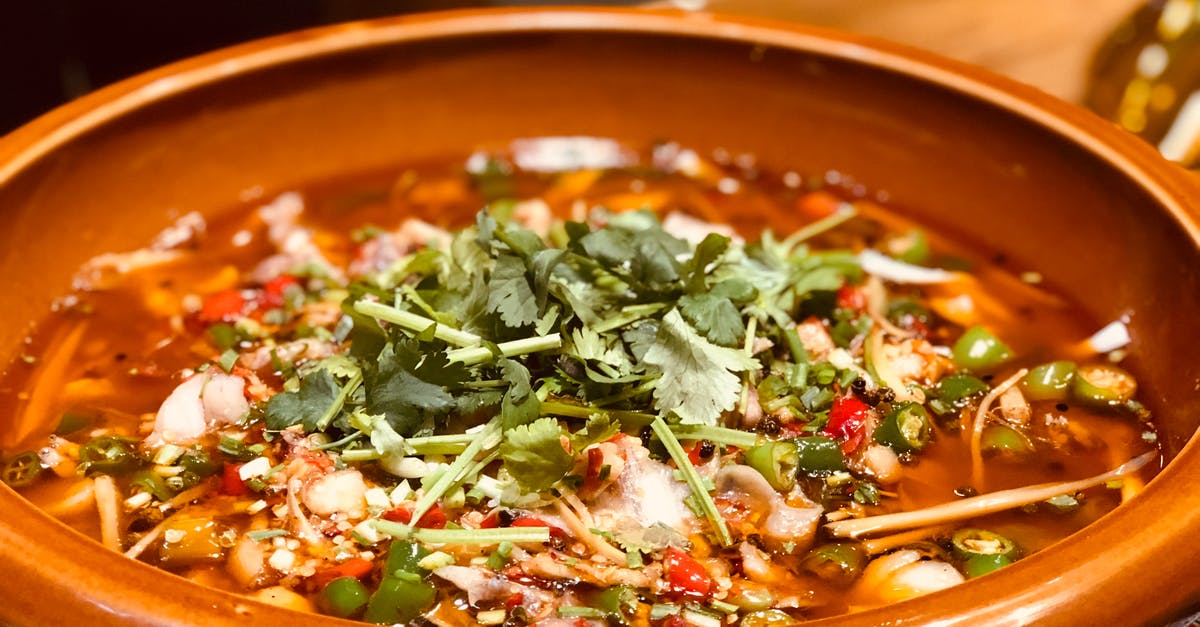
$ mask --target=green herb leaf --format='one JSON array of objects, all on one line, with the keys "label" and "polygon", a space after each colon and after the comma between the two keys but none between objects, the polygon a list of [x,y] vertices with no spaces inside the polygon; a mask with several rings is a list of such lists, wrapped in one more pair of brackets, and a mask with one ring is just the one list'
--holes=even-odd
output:
[{"label": "green herb leaf", "polygon": [[296,424],[303,424],[307,430],[311,431],[330,409],[339,395],[340,388],[327,370],[318,370],[304,377],[300,382],[299,389],[294,392],[282,392],[271,398],[267,405],[266,416],[266,426],[268,430],[276,431],[285,429]]},{"label": "green herb leaf", "polygon": [[529,424],[518,426],[506,432],[499,450],[505,468],[524,489],[536,492],[547,490],[564,477],[574,464],[573,456],[563,447],[562,438],[563,433],[556,420],[549,418],[541,418]]},{"label": "green herb leaf", "polygon": [[502,322],[509,327],[518,328],[533,324],[538,319],[538,311],[536,299],[527,277],[525,263],[518,256],[503,254],[497,257],[488,285],[489,289],[487,305],[490,312],[498,314]]},{"label": "green herb leaf", "polygon": [[725,346],[739,345],[745,333],[745,326],[739,312],[730,299],[709,294],[699,294],[697,295],[686,295],[680,298],[678,306],[685,319],[689,322],[710,341]]},{"label": "green herb leaf", "polygon": [[722,413],[733,408],[740,396],[741,380],[735,373],[759,368],[758,361],[746,355],[744,351],[715,345],[708,342],[687,324],[677,309],[673,309],[663,319],[654,345],[645,353],[644,361],[662,373],[654,388],[655,408],[664,412],[673,412],[686,424],[716,425]]},{"label": "green herb leaf", "polygon": [[506,430],[529,423],[538,418],[540,407],[540,400],[532,391],[530,371],[516,360],[504,359],[499,362],[503,378],[509,385],[501,403],[501,412],[502,426]]}]

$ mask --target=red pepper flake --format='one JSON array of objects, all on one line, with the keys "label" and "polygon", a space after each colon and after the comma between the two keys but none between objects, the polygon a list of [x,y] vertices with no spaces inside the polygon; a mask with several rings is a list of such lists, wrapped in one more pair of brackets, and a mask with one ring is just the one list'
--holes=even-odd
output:
[{"label": "red pepper flake", "polygon": [[517,592],[508,597],[504,604],[506,609],[510,610],[522,604],[524,600],[524,596],[522,592]]}]

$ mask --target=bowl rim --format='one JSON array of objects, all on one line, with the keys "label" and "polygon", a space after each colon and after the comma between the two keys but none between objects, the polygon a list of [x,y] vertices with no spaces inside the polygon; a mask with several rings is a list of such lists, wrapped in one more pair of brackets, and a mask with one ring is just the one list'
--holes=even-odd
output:
[{"label": "bowl rim", "polygon": [[[1183,201],[1200,197],[1196,183],[1185,170],[1166,161],[1148,144],[1091,113],[1024,84],[933,53],[875,38],[789,22],[667,9],[570,7],[455,10],[376,19],[319,27],[243,43],[179,61],[109,85],[51,111],[0,138],[0,187],[71,140],[141,108],[201,86],[292,63],[408,43],[486,35],[549,32],[627,33],[738,42],[797,51],[844,60],[938,86],[1005,112],[1069,141],[1126,176],[1157,202],[1194,244],[1200,241],[1200,216]],[[1042,551],[989,578],[892,606],[814,622],[818,624],[917,624],[938,617],[947,625],[1039,620],[1071,604],[1070,573],[1055,572],[1045,562],[1071,553],[1079,567],[1114,574],[1152,557],[1178,556],[1183,543],[1168,541],[1171,533],[1200,528],[1200,509],[1175,520],[1137,521],[1124,504],[1080,532],[1056,543],[1048,559]],[[92,556],[70,561],[60,554],[50,565],[15,551],[6,551],[0,562],[42,585],[93,579],[100,573],[111,574],[167,595],[162,615],[146,614],[147,607],[103,586],[59,609],[63,611],[93,610],[121,622],[186,623],[196,609],[185,600],[203,598],[218,620],[297,620],[300,615],[196,584],[141,563],[96,550],[99,545],[35,507],[6,486],[0,489],[0,508],[15,509],[36,523],[36,533],[0,516],[0,537],[11,546],[34,539],[58,543],[60,552],[92,551]],[[1136,500],[1136,510],[1147,510],[1177,499],[1161,484],[1186,480],[1184,470],[1200,468],[1200,445],[1192,438]],[[1132,533],[1149,535],[1148,550],[1098,554],[1079,547],[1080,543],[1118,542]],[[1170,609],[1195,600],[1197,593],[1176,585],[1164,589],[1157,602]],[[975,599],[974,609],[945,616],[938,606],[955,597]],[[985,592],[1005,590],[1006,583],[1018,592],[998,595]],[[1200,564],[1188,571],[1200,577]]]}]

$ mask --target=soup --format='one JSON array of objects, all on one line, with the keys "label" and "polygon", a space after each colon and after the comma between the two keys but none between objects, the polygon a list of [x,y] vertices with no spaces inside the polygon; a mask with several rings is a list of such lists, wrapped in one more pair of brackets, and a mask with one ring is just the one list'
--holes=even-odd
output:
[{"label": "soup", "polygon": [[28,340],[26,353],[6,370],[2,387],[4,480],[51,514],[120,552],[205,584],[296,609],[385,624],[784,624],[897,602],[985,575],[1078,530],[1135,494],[1160,463],[1150,411],[1136,399],[1136,379],[1120,365],[1128,337],[1121,321],[1099,325],[1047,289],[1034,269],[1015,268],[949,235],[913,224],[846,176],[762,171],[748,156],[701,155],[669,143],[640,154],[608,141],[553,138],[518,142],[510,151],[323,184],[273,197],[247,198],[248,208],[211,219],[184,215],[144,250],[95,257]]}]

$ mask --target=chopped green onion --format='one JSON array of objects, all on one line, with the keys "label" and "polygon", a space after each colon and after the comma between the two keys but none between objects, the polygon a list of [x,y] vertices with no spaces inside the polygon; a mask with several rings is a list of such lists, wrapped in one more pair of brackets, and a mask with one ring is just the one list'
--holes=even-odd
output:
[{"label": "chopped green onion", "polygon": [[245,535],[252,540],[259,541],[272,538],[290,535],[288,531],[283,529],[266,529],[262,530],[249,531]]},{"label": "chopped green onion", "polygon": [[606,618],[608,614],[601,610],[595,608],[580,606],[560,606],[557,611],[558,615],[563,618],[591,618],[602,619]]},{"label": "chopped green onion", "polygon": [[697,472],[683,448],[661,416],[656,416],[650,425],[652,430],[662,443],[682,474],[701,510],[712,525],[717,535],[718,542],[723,546],[729,546],[733,543],[723,518],[717,510],[711,496],[704,488],[704,482]]},{"label": "chopped green onion", "polygon": [[227,373],[231,372],[239,357],[239,353],[232,348],[228,348],[220,356],[218,362],[219,366]]},{"label": "chopped green onion", "polygon": [[[562,344],[561,336],[556,332],[542,337],[535,337],[501,343],[496,346],[500,356],[511,357],[559,348]],[[446,354],[450,363],[461,363],[468,366],[477,365],[489,362],[498,357],[492,350],[484,346],[477,346],[450,351]]]},{"label": "chopped green onion", "polygon": [[538,543],[549,542],[551,530],[547,527],[525,527],[478,529],[433,529],[415,528],[409,525],[383,520],[373,520],[370,525],[379,532],[401,539],[409,539],[428,544],[479,545],[499,544],[503,542],[520,543]]},{"label": "chopped green onion", "polygon": [[477,346],[483,341],[480,336],[437,323],[435,320],[377,302],[359,300],[352,305],[356,311],[419,333],[433,327],[435,338],[443,340],[449,344],[461,347],[472,347]]},{"label": "chopped green onion", "polygon": [[742,448],[749,448],[758,444],[761,439],[759,435],[741,430],[715,426],[703,425],[689,425],[679,424],[670,426],[671,432],[680,440],[708,440],[714,443]]}]

